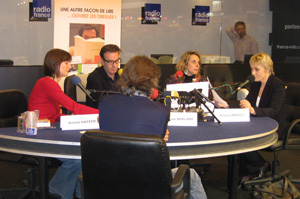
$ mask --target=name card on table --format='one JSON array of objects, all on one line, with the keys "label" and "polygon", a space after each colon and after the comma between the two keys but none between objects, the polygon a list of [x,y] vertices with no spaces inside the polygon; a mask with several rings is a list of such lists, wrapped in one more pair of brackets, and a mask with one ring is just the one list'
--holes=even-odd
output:
[{"label": "name card on table", "polygon": [[95,129],[99,129],[99,123],[98,119],[99,115],[97,114],[86,114],[84,115],[71,115],[61,116],[60,121],[60,128],[63,130],[82,130]]},{"label": "name card on table", "polygon": [[168,126],[197,126],[198,122],[198,113],[196,112],[171,112],[170,115],[170,120],[168,124]]},{"label": "name card on table", "polygon": [[[249,109],[235,108],[229,108],[227,109],[214,109],[214,113],[217,118],[222,122],[250,122],[250,116]],[[216,119],[215,122],[217,122]]]}]

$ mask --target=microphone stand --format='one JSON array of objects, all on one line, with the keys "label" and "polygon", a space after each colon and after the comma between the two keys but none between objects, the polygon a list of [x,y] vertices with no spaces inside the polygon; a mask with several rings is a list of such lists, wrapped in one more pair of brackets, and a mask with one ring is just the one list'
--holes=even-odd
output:
[{"label": "microphone stand", "polygon": [[92,89],[88,89],[88,91],[90,91],[92,93],[98,93],[113,94],[120,94],[120,92],[116,91],[109,91],[103,90],[103,91]]},{"label": "microphone stand", "polygon": [[192,91],[193,93],[197,98],[205,107],[212,115],[217,121],[220,126],[222,126],[222,123],[214,114],[208,107],[206,104],[206,103],[202,98],[200,94],[199,94],[197,89],[195,89]]},{"label": "microphone stand", "polygon": [[88,90],[92,95],[93,93],[95,98],[96,96],[97,100],[93,100],[93,101],[98,102],[102,97],[102,96],[110,94],[120,94],[120,92],[116,91],[112,91],[100,90],[92,89],[88,89]]},{"label": "microphone stand", "polygon": [[205,100],[213,104],[215,107],[220,108],[222,108],[214,102],[212,101],[206,96],[201,92],[199,90],[195,89],[194,88],[195,93],[196,91],[203,100],[204,97]]}]

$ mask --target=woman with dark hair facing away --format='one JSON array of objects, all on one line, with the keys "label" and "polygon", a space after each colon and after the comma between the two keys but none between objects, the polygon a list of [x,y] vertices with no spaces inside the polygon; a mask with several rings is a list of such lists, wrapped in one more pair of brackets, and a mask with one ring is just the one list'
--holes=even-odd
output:
[{"label": "woman with dark hair facing away", "polygon": [[[99,103],[100,125],[100,129],[105,131],[136,134],[157,135],[163,137],[167,142],[169,134],[167,130],[167,126],[170,116],[170,110],[162,104],[151,100],[150,98],[153,94],[153,90],[158,87],[158,82],[161,75],[160,68],[146,56],[135,56],[128,61],[125,66],[122,74],[117,84],[121,94],[116,95],[104,96]],[[203,199],[207,198],[199,176],[194,169],[191,169],[191,199]],[[172,169],[172,173],[175,174],[177,169]]]},{"label": "woman with dark hair facing away", "polygon": [[[43,72],[45,76],[37,81],[29,97],[29,111],[38,110],[40,111],[39,119],[49,119],[51,123],[58,122],[62,114],[61,109],[61,105],[74,114],[98,114],[99,112],[97,109],[91,108],[77,103],[66,95],[61,89],[58,83],[61,78],[67,76],[71,67],[70,63],[72,58],[68,52],[60,49],[53,49],[48,51],[45,57],[43,67]],[[79,182],[77,185],[77,177],[81,170],[81,160],[63,159],[59,159],[62,163],[49,183],[49,192],[60,195],[62,199],[73,199],[73,194],[76,187],[76,196],[81,197]]]},{"label": "woman with dark hair facing away", "polygon": [[[269,117],[274,119],[278,122],[279,126],[277,132],[279,139],[284,139],[287,132],[288,123],[287,122],[287,116],[285,104],[285,86],[283,81],[276,77],[273,68],[273,63],[269,55],[264,53],[259,53],[252,56],[250,60],[251,73],[254,77],[254,82],[251,84],[249,93],[245,100],[240,100],[240,107],[249,109],[251,116],[260,117]],[[246,153],[241,155],[241,176],[244,176],[242,181],[248,180],[249,178],[256,177],[262,177],[264,173],[270,170],[271,168],[270,164],[264,160],[262,156],[256,151],[254,152]]]}]

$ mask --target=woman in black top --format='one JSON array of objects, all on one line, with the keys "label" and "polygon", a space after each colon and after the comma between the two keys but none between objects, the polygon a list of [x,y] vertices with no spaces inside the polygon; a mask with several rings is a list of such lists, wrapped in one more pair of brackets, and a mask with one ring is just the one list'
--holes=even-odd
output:
[{"label": "woman in black top", "polygon": [[[251,85],[249,93],[245,100],[240,100],[240,107],[249,109],[251,116],[260,117],[269,117],[274,119],[278,122],[279,126],[277,131],[279,139],[284,139],[287,131],[287,116],[285,104],[285,86],[282,80],[274,76],[273,65],[271,58],[267,54],[263,53],[259,53],[252,56],[250,60],[251,73],[254,77],[254,81]],[[252,152],[250,153],[242,154],[241,159],[241,168],[246,168],[241,171],[241,175],[243,175],[245,180],[249,179],[251,176],[259,174],[261,176],[266,171],[270,170],[270,164],[263,159],[258,152]]]}]

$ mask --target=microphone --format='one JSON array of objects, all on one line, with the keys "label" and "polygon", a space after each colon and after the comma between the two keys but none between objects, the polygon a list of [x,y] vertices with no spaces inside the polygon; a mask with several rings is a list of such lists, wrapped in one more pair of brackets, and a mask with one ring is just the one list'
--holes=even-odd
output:
[{"label": "microphone", "polygon": [[188,92],[186,91],[177,91],[177,92],[179,96],[179,98],[183,99],[187,101],[191,100],[192,95]]},{"label": "microphone", "polygon": [[153,89],[153,93],[151,97],[149,98],[152,99],[156,99],[158,97],[159,93],[157,89]]},{"label": "microphone", "polygon": [[178,83],[182,83],[183,76],[183,72],[182,71],[178,71],[175,73],[175,77],[178,81]]},{"label": "microphone", "polygon": [[73,78],[72,76],[72,80],[73,84],[79,87],[92,101],[97,101],[93,99],[90,94],[90,91],[89,91],[82,85],[81,80],[78,76],[74,76]]},{"label": "microphone", "polygon": [[248,75],[247,78],[243,83],[239,84],[238,88],[233,92],[233,94],[240,90],[242,87],[249,83],[252,83],[254,81],[254,77],[252,75]]}]

